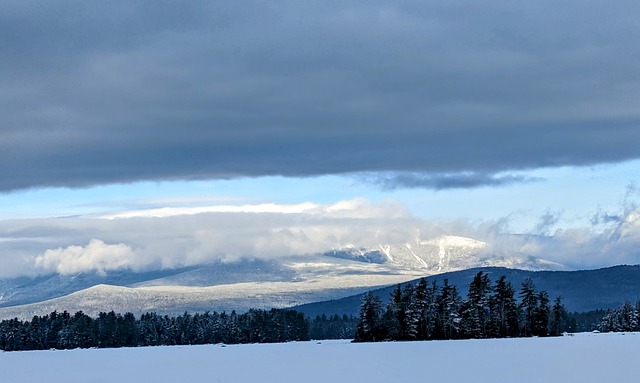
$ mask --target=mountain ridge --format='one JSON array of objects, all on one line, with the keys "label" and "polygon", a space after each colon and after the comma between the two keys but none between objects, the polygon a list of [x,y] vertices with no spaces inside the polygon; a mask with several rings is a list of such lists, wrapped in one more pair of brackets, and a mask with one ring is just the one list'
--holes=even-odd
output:
[{"label": "mountain ridge", "polygon": [[[469,284],[475,275],[481,271],[488,274],[493,283],[503,274],[513,284],[517,295],[522,281],[526,278],[531,278],[538,289],[547,291],[552,299],[560,295],[567,310],[581,312],[599,309],[607,309],[619,307],[627,301],[634,302],[640,298],[640,265],[618,265],[598,269],[565,271],[533,271],[513,269],[498,267],[483,267],[445,273],[425,277],[429,283],[436,281],[440,286],[446,278],[450,284],[456,286],[462,296],[466,295]],[[291,307],[312,317],[322,314],[331,315],[357,315],[364,293],[343,298],[295,306]],[[396,285],[369,290],[386,302]],[[415,284],[418,279],[400,284],[410,283]]]},{"label": "mountain ridge", "polygon": [[350,244],[322,253],[326,256],[363,262],[393,265],[402,268],[414,270],[420,270],[430,273],[437,273],[483,266],[487,267],[496,266],[536,270],[547,270],[551,269],[568,270],[567,266],[554,262],[522,254],[498,255],[492,252],[488,243],[470,238],[450,235],[446,235],[430,240],[422,240],[418,238],[411,242],[406,242],[398,244],[380,244],[369,247],[360,247]]},{"label": "mountain ridge", "polygon": [[[0,318],[17,316],[26,317],[35,313],[44,314],[55,309],[91,313],[114,309],[139,313],[143,310],[174,314],[189,311],[224,310],[245,310],[252,307],[259,308],[284,307],[330,299],[335,299],[445,271],[481,266],[506,266],[533,269],[561,269],[565,266],[531,257],[520,255],[498,257],[487,253],[487,243],[464,237],[445,236],[431,240],[399,244],[380,244],[372,248],[351,245],[320,254],[286,257],[268,260],[244,259],[234,262],[221,262],[166,270],[139,272],[120,270],[103,273],[93,272],[70,275],[54,274],[32,278],[0,279]],[[104,286],[122,287],[127,289],[110,289]],[[122,300],[123,296],[129,297],[128,303]]]}]

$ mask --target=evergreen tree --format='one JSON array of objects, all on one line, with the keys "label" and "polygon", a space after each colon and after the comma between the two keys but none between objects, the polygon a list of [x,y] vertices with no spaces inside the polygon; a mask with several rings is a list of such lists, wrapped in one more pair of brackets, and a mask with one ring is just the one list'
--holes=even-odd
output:
[{"label": "evergreen tree", "polygon": [[537,299],[538,303],[535,309],[534,314],[534,322],[532,330],[532,334],[536,336],[548,336],[549,316],[550,312],[549,303],[549,299],[547,291],[542,291],[538,293]]},{"label": "evergreen tree", "polygon": [[552,310],[550,327],[550,331],[549,335],[554,336],[558,336],[566,331],[567,331],[566,320],[567,322],[567,313],[565,308],[561,301],[561,297],[556,297]]},{"label": "evergreen tree", "polygon": [[364,296],[360,309],[358,322],[356,328],[355,342],[370,342],[383,340],[380,315],[381,317],[382,304],[380,298],[368,291]]},{"label": "evergreen tree", "polygon": [[44,343],[46,323],[38,316],[34,316],[31,321],[28,338],[29,349],[40,350],[44,349]]},{"label": "evergreen tree", "polygon": [[82,348],[97,347],[97,337],[94,330],[94,320],[90,317],[81,311],[77,311],[69,322],[70,332],[73,334],[72,339],[72,345],[70,348]]},{"label": "evergreen tree", "polygon": [[225,331],[227,338],[225,342],[226,343],[234,344],[239,343],[239,335],[238,316],[235,310],[233,310],[229,315],[226,323],[226,327]]},{"label": "evergreen tree", "polygon": [[425,317],[426,324],[426,328],[425,339],[434,339],[440,331],[438,328],[439,323],[438,320],[438,305],[437,298],[439,295],[440,288],[438,286],[436,280],[434,280],[431,285],[431,288],[427,290],[427,311]]},{"label": "evergreen tree", "polygon": [[640,331],[639,320],[639,313],[637,308],[627,301],[623,306],[609,312],[603,317],[598,329],[603,332],[613,332],[636,331]]},{"label": "evergreen tree", "polygon": [[403,289],[399,284],[392,292],[386,310],[383,316],[383,323],[386,330],[387,337],[392,340],[411,340],[417,338],[419,322],[419,314],[415,306],[414,299],[414,288],[411,284],[407,284]]},{"label": "evergreen tree", "polygon": [[414,340],[418,339],[418,329],[420,325],[420,314],[416,306],[415,297],[415,289],[412,284],[407,284],[403,290],[403,302],[405,314],[405,325],[403,331],[403,339],[410,340]]},{"label": "evergreen tree", "polygon": [[118,347],[117,327],[117,317],[114,311],[110,311],[109,313],[100,312],[97,319],[98,347],[105,348]]},{"label": "evergreen tree", "polygon": [[491,336],[498,337],[510,337],[519,335],[518,312],[518,306],[514,297],[515,291],[511,283],[510,283],[503,274],[495,283],[493,290],[493,294],[490,299],[490,308]]},{"label": "evergreen tree", "polygon": [[140,338],[141,345],[148,346],[155,346],[160,344],[160,337],[158,328],[161,326],[155,313],[146,313],[141,316],[139,324]]},{"label": "evergreen tree", "polygon": [[427,323],[428,319],[430,303],[431,300],[430,293],[427,283],[426,278],[421,278],[416,285],[414,292],[413,306],[417,317],[416,338],[420,340],[428,339]]},{"label": "evergreen tree", "polygon": [[139,331],[137,325],[135,316],[132,313],[128,312],[123,316],[119,316],[118,330],[119,344],[125,347],[133,347],[138,345]]},{"label": "evergreen tree", "polygon": [[531,336],[534,328],[535,315],[538,305],[538,295],[534,284],[531,278],[526,278],[522,283],[520,295],[520,307],[522,314],[522,322],[521,326],[522,330],[521,333],[525,336]]},{"label": "evergreen tree", "polygon": [[435,336],[438,339],[456,339],[460,334],[460,321],[461,323],[460,313],[461,299],[456,287],[448,284],[448,279],[444,279],[443,285],[437,298],[436,299],[437,310]]},{"label": "evergreen tree", "polygon": [[461,325],[464,335],[473,338],[482,338],[489,335],[490,313],[490,300],[491,282],[486,274],[480,271],[476,275],[470,284],[467,297],[462,306],[462,321]]},{"label": "evergreen tree", "polygon": [[398,284],[392,292],[385,312],[383,316],[383,322],[388,338],[392,340],[399,340],[404,339],[406,324],[406,315],[401,286]]}]

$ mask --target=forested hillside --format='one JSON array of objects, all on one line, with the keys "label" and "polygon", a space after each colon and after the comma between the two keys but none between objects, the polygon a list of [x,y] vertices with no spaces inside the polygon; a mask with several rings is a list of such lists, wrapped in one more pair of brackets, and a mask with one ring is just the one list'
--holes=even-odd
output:
[{"label": "forested hillside", "polygon": [[[519,287],[525,279],[530,278],[539,289],[546,291],[551,297],[562,296],[563,303],[569,312],[585,312],[604,309],[613,309],[622,305],[627,301],[634,302],[640,298],[640,266],[636,265],[632,266],[625,265],[593,270],[567,271],[531,271],[492,267],[488,268],[477,268],[447,273],[426,277],[428,284],[435,282],[439,285],[443,284],[444,279],[448,279],[448,284],[456,287],[458,291],[464,298],[468,287],[477,272],[481,271],[494,280],[504,275],[514,286]],[[303,312],[308,316],[312,318],[322,314],[331,315],[336,314],[340,315],[357,316],[364,293],[340,299],[295,306],[291,309]],[[387,302],[395,287],[392,286],[371,291],[378,296],[383,304]],[[415,280],[402,285],[411,284],[415,285],[419,280]]]}]

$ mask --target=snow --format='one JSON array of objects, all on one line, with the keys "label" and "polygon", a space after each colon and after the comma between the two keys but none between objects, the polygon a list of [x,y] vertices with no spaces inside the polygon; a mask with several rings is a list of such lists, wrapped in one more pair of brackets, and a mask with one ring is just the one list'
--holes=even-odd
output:
[{"label": "snow", "polygon": [[133,288],[101,284],[58,298],[36,303],[18,306],[0,308],[0,319],[10,319],[16,317],[28,321],[35,315],[44,316],[55,310],[66,310],[71,313],[82,311],[94,317],[101,311],[132,312],[138,316],[152,310],[163,314],[178,315],[184,312],[225,311],[229,312],[234,309],[240,311],[245,311],[251,308],[281,308],[313,302],[340,298],[365,292],[373,288],[399,283],[418,278],[420,274],[378,275],[351,275],[347,278],[339,273],[348,270],[329,264],[332,270],[327,270],[327,274],[317,279],[313,273],[308,277],[297,282],[245,282],[204,287],[190,286],[150,286]]},{"label": "snow", "polygon": [[349,381],[374,383],[379,382],[435,381],[448,382],[517,382],[521,383],[576,382],[637,382],[637,351],[640,347],[640,333],[596,334],[588,333],[556,338],[542,338],[354,344],[347,341],[333,341],[223,346],[219,345],[53,351],[15,352],[0,354],[0,377],[7,382],[46,382],[52,377],[65,382],[181,382],[196,378],[212,382],[341,382]]},{"label": "snow", "polygon": [[417,255],[415,253],[412,249],[411,244],[405,244],[406,247],[409,251],[412,256],[426,269],[428,269],[428,264],[421,258]]},{"label": "snow", "polygon": [[138,315],[147,311],[173,315],[190,312],[245,310],[252,308],[286,307],[301,304],[342,298],[380,287],[400,283],[438,273],[480,267],[497,266],[527,270],[566,269],[564,266],[521,255],[489,256],[481,251],[487,244],[470,238],[451,236],[443,236],[427,241],[417,240],[411,243],[379,244],[374,247],[358,247],[352,243],[334,251],[345,252],[344,256],[332,257],[329,253],[301,256],[289,256],[268,261],[255,259],[226,263],[215,263],[173,270],[167,269],[137,273],[129,270],[114,270],[103,275],[93,272],[70,276],[53,274],[34,279],[26,278],[0,279],[0,319],[15,318],[30,319],[35,315],[45,315],[55,310],[81,311],[94,316],[100,311],[132,312]]},{"label": "snow", "polygon": [[394,259],[391,254],[391,246],[389,245],[379,245],[379,247],[380,249],[391,262],[394,262]]}]

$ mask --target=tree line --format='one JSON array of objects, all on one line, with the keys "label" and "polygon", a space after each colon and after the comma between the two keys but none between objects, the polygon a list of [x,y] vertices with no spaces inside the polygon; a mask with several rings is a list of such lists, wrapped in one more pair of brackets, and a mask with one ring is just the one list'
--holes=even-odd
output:
[{"label": "tree line", "polygon": [[617,332],[640,331],[640,300],[634,305],[629,302],[627,302],[622,306],[608,312],[604,315],[597,329],[602,332]]},{"label": "tree line", "polygon": [[547,291],[538,291],[530,277],[523,282],[518,295],[519,300],[515,298],[516,291],[510,282],[503,275],[493,284],[486,273],[478,272],[470,283],[467,296],[463,300],[457,289],[445,279],[441,287],[434,280],[430,286],[424,277],[415,284],[398,285],[392,292],[388,303],[384,309],[380,298],[370,292],[365,294],[361,306],[356,327],[355,342],[361,342],[396,340],[417,340],[514,337],[519,336],[537,336],[558,335],[568,330],[569,316],[558,296],[551,305]]},{"label": "tree line", "polygon": [[597,310],[585,313],[567,313],[559,297],[551,304],[547,292],[537,290],[531,279],[524,280],[516,299],[516,290],[503,275],[494,284],[484,272],[478,272],[470,283],[467,296],[463,299],[456,288],[445,279],[440,287],[435,280],[430,285],[424,277],[415,284],[398,285],[391,294],[389,301],[384,308],[379,297],[370,292],[364,296],[358,316],[320,315],[313,319],[305,318],[303,313],[285,309],[260,310],[255,308],[243,314],[210,312],[191,314],[187,313],[174,317],[149,312],[137,318],[131,313],[102,312],[95,319],[79,311],[72,315],[66,311],[35,317],[30,321],[15,319],[0,321],[0,349],[5,351],[24,350],[131,347],[169,345],[259,343],[330,339],[352,339],[358,341],[411,340],[486,338],[559,335],[564,332],[587,331],[598,329],[602,331],[640,331],[640,302],[634,306],[629,303],[613,311]]},{"label": "tree line", "polygon": [[252,309],[242,314],[209,312],[193,315],[186,313],[176,317],[162,316],[152,313],[146,313],[137,318],[132,313],[118,314],[112,311],[100,313],[97,318],[93,318],[80,311],[72,315],[66,311],[60,313],[56,311],[44,316],[34,316],[30,322],[16,319],[0,321],[0,349],[7,351],[24,350],[133,347],[144,346],[206,344],[225,343],[229,344],[242,343],[264,343],[309,340],[309,324],[303,314],[292,310],[281,309],[263,310]]},{"label": "tree line", "polygon": [[336,314],[329,316],[323,315],[317,315],[314,319],[310,321],[310,339],[318,340],[331,339],[353,339],[355,335],[357,320],[354,316],[348,316],[344,314],[340,316]]}]

